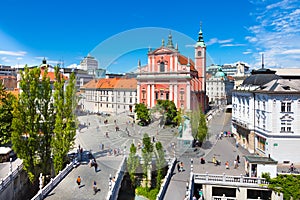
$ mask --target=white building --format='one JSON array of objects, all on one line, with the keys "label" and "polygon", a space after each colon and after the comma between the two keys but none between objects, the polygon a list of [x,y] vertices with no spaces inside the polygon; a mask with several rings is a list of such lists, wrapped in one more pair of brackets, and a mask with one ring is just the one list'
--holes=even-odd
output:
[{"label": "white building", "polygon": [[86,71],[91,71],[91,72],[96,70],[97,68],[98,70],[98,61],[93,57],[89,54],[80,62],[80,65],[81,69],[85,70]]},{"label": "white building", "polygon": [[92,80],[86,84],[81,88],[82,92],[82,98],[79,103],[82,110],[95,113],[99,113],[103,112],[113,114],[126,113],[129,115],[133,115],[134,111],[134,107],[137,102],[137,83],[136,79],[132,78],[102,78],[104,79]]},{"label": "white building", "polygon": [[291,163],[300,163],[300,155],[298,151],[300,143],[300,79],[291,79],[287,76],[277,76],[274,71],[262,68],[258,70],[253,70],[250,76],[233,92],[232,101],[233,106],[232,111],[232,131],[241,146],[249,150],[249,152],[256,153],[263,156],[269,156],[280,163],[287,161]]},{"label": "white building", "polygon": [[223,72],[221,67],[219,67],[217,72],[207,75],[206,82],[206,93],[208,97],[211,104],[218,105],[226,105],[231,103],[231,93],[234,87],[234,80]]}]

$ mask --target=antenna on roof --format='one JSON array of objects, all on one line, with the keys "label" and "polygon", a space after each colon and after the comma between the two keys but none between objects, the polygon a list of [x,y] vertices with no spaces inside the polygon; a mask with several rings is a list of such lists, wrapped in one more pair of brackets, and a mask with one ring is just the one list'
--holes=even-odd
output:
[{"label": "antenna on roof", "polygon": [[262,52],[262,69],[264,69],[264,54]]}]

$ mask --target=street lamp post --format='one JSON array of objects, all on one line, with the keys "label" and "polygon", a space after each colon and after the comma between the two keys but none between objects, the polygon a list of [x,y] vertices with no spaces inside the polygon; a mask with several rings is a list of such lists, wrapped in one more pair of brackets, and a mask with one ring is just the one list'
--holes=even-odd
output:
[{"label": "street lamp post", "polygon": [[176,158],[176,155],[175,144],[173,145],[174,151],[174,158]]},{"label": "street lamp post", "polygon": [[13,195],[13,199],[15,199],[15,195],[14,184],[13,176],[12,171],[13,171],[12,166],[12,158],[10,158],[10,169],[9,169],[12,182],[12,187]]},{"label": "street lamp post", "polygon": [[110,173],[109,175],[109,191],[111,191],[112,187],[112,178]]},{"label": "street lamp post", "polygon": [[12,173],[12,158],[10,158],[10,173]]}]

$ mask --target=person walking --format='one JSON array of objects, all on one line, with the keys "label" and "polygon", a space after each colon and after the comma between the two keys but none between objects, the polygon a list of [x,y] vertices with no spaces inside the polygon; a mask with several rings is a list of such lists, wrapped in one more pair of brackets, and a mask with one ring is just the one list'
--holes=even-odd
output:
[{"label": "person walking", "polygon": [[76,181],[78,185],[78,188],[80,188],[81,181],[81,177],[79,176],[78,176]]},{"label": "person walking", "polygon": [[203,200],[203,189],[202,189],[200,190],[199,191],[199,200]]},{"label": "person walking", "polygon": [[229,169],[229,163],[230,162],[226,161],[225,166],[226,169]]},{"label": "person walking", "polygon": [[177,169],[179,173],[180,171],[180,163],[178,161],[177,165]]},{"label": "person walking", "polygon": [[184,167],[183,169],[184,165],[183,162],[180,162],[180,172],[183,172],[184,171]]},{"label": "person walking", "polygon": [[93,182],[93,187],[94,195],[97,193],[98,189],[97,188],[97,184],[95,180]]},{"label": "person walking", "polygon": [[238,165],[236,158],[234,161],[234,169],[237,169]]},{"label": "person walking", "polygon": [[238,154],[237,157],[237,163],[240,163],[240,158]]},{"label": "person walking", "polygon": [[98,172],[98,165],[96,161],[95,162],[94,164],[95,172]]},{"label": "person walking", "polygon": [[216,164],[216,159],[214,155],[212,159],[213,164]]}]

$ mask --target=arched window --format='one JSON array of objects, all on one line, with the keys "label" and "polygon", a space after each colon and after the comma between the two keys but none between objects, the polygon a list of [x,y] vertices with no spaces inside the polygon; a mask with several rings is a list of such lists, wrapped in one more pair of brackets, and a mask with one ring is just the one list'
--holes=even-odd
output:
[{"label": "arched window", "polygon": [[197,54],[200,58],[201,57],[201,53],[203,52],[199,51],[198,50]]},{"label": "arched window", "polygon": [[162,62],[160,64],[160,72],[165,72],[165,64],[166,63]]}]

